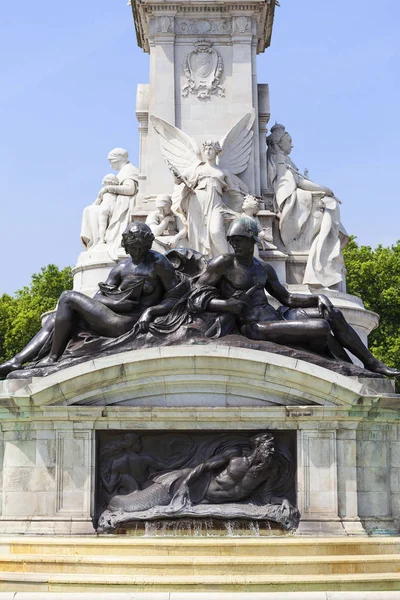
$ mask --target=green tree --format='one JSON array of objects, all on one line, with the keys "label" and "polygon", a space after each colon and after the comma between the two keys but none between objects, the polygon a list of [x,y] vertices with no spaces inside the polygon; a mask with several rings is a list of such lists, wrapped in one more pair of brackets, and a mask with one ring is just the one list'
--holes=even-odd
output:
[{"label": "green tree", "polygon": [[42,268],[40,273],[33,275],[29,286],[17,291],[13,296],[6,294],[0,295],[0,363],[10,358],[20,351],[37,332],[41,326],[41,315],[49,310],[53,310],[62,291],[72,288],[72,276],[70,266],[61,270],[56,266],[52,264]]},{"label": "green tree", "polygon": [[368,246],[359,246],[353,237],[344,250],[344,258],[347,271],[347,292],[360,297],[363,301],[366,308],[380,314],[380,326],[369,335],[369,346],[374,355],[391,367],[400,368],[400,241],[395,245],[388,247],[378,246],[375,250]]}]

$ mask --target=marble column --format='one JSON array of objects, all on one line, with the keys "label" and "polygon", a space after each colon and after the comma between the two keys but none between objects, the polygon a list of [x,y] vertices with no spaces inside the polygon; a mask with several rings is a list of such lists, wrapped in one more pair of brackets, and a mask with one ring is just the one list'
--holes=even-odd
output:
[{"label": "marble column", "polygon": [[[176,120],[175,109],[175,48],[174,17],[167,14],[162,16],[158,16],[150,19],[150,34],[149,38],[150,56],[149,115],[156,115],[174,125]],[[167,167],[160,156],[159,140],[155,131],[150,127],[147,140],[147,182],[146,191],[148,196],[155,196],[162,193],[166,194],[172,192],[173,180]]]},{"label": "marble column", "polygon": [[309,534],[322,532],[327,533],[343,533],[338,511],[337,453],[336,442],[336,431],[327,429],[303,429],[298,432],[298,507],[302,516],[299,532]]},{"label": "marble column", "polygon": [[358,515],[357,480],[357,465],[356,461],[357,449],[357,433],[356,428],[342,428],[337,431],[337,455],[338,477],[338,507],[339,515],[342,520],[343,527],[348,534],[359,535],[366,534]]}]

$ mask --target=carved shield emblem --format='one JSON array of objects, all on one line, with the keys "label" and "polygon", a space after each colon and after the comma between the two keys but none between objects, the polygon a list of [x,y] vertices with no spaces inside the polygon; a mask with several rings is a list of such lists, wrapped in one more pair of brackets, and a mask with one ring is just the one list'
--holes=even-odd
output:
[{"label": "carved shield emblem", "polygon": [[220,80],[223,70],[223,63],[222,58],[218,52],[212,47],[212,43],[208,40],[200,40],[195,43],[196,49],[189,53],[184,62],[184,72],[188,82],[182,87],[182,96],[187,97],[189,93],[196,94],[198,98],[203,99],[210,98],[210,94],[217,94],[224,97],[224,90],[220,85]]},{"label": "carved shield emblem", "polygon": [[217,55],[215,51],[210,51],[207,53],[203,52],[199,53],[192,51],[189,56],[189,67],[194,78],[207,79],[213,71],[215,71],[217,64]]}]

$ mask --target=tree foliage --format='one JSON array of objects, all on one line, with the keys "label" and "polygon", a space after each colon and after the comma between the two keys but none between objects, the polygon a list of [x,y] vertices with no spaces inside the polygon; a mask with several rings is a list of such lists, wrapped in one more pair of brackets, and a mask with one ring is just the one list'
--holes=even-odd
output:
[{"label": "tree foliage", "polygon": [[368,246],[359,246],[353,237],[344,250],[345,265],[347,270],[347,292],[361,297],[366,308],[380,314],[380,326],[369,335],[369,346],[374,355],[389,366],[400,368],[400,241],[395,245],[388,247],[378,246],[375,250]]},{"label": "tree foliage", "polygon": [[29,286],[17,291],[13,296],[6,294],[0,295],[0,363],[12,357],[23,348],[41,327],[41,315],[46,312],[55,308],[59,297],[63,290],[72,289],[72,276],[70,267],[61,270],[56,266],[52,264],[42,268],[40,273],[33,275]]}]

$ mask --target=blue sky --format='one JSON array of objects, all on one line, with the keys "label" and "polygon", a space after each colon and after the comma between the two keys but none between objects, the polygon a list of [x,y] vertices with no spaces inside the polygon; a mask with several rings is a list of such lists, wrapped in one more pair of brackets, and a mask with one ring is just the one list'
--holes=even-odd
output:
[{"label": "blue sky", "polygon": [[[31,275],[51,261],[59,266],[74,265],[80,250],[79,234],[82,209],[95,200],[103,175],[110,171],[105,155],[115,146],[128,147],[133,162],[137,163],[138,143],[135,101],[137,83],[147,83],[149,58],[137,47],[131,12],[125,0],[70,0],[66,2],[19,0],[3,5],[0,26],[1,83],[0,102],[1,134],[0,138],[1,214],[0,264],[1,282],[0,292],[10,293],[29,283]],[[400,237],[399,183],[400,159],[399,141],[400,3],[396,0],[353,0],[343,3],[320,0],[280,0],[281,7],[277,8],[271,47],[258,59],[258,81],[270,84],[272,123],[276,120],[286,125],[294,140],[293,159],[301,169],[307,166],[313,179],[332,188],[342,202],[342,220],[349,233],[356,234],[360,243],[371,245],[395,243]]]}]

